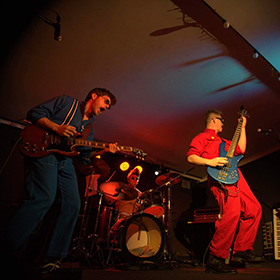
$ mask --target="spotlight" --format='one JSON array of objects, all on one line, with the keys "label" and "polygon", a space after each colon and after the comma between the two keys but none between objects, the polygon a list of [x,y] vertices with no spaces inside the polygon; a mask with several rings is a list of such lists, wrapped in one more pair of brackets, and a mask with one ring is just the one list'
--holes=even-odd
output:
[{"label": "spotlight", "polygon": [[120,165],[120,170],[124,171],[128,170],[130,166],[128,162],[122,162]]},{"label": "spotlight", "polygon": [[163,167],[162,166],[158,167],[155,171],[154,174],[157,176],[161,174],[162,174],[163,170]]}]

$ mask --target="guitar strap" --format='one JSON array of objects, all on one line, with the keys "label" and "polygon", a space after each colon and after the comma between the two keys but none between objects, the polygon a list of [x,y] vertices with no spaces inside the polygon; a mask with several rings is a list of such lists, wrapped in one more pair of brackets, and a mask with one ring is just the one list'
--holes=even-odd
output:
[{"label": "guitar strap", "polygon": [[[76,113],[78,108],[79,103],[80,102],[76,99],[75,98],[64,120],[61,125],[69,125],[74,117]],[[88,137],[92,129],[92,124],[88,124],[85,129],[82,130],[83,132],[80,138],[83,140],[87,140]]]},{"label": "guitar strap", "polygon": [[78,108],[79,102],[77,99],[74,99],[73,103],[64,120],[61,125],[69,125],[73,118]]},{"label": "guitar strap", "polygon": [[237,183],[234,184],[237,189],[237,190],[238,191],[234,192],[228,189],[226,185],[221,182],[219,182],[220,186],[220,189],[224,191],[225,193],[225,201],[226,203],[229,193],[229,192],[235,195],[238,195],[239,191],[240,191],[238,186]]},{"label": "guitar strap", "polygon": [[92,127],[92,123],[89,123],[83,131],[81,137],[79,139],[83,140],[87,140],[89,135],[91,131],[93,126]]}]

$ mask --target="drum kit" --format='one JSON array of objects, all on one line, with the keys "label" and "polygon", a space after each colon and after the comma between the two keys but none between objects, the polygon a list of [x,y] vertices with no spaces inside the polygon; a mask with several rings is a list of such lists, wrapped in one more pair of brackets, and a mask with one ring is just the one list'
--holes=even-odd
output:
[{"label": "drum kit", "polygon": [[[134,189],[127,188],[127,185],[121,182],[107,181],[100,185],[98,190],[96,187],[93,192],[99,195],[97,211],[93,233],[86,236],[87,219],[88,194],[91,193],[86,191],[87,195],[83,212],[79,235],[77,239],[77,245],[71,250],[83,255],[90,265],[95,256],[93,255],[98,254],[100,266],[105,267],[111,264],[130,263],[134,263],[146,261],[150,262],[157,263],[161,260],[169,261],[173,261],[172,247],[170,235],[171,215],[171,186],[181,181],[181,174],[172,172],[158,176],[156,180],[157,188],[145,191],[141,195]],[[124,218],[119,218],[118,210],[111,206],[118,200],[127,201],[134,200],[141,205],[140,210]],[[88,179],[86,188],[90,187],[91,182]],[[86,241],[90,244],[89,249],[86,249]],[[109,206],[104,206],[104,199]],[[104,256],[106,251],[106,261]]]}]

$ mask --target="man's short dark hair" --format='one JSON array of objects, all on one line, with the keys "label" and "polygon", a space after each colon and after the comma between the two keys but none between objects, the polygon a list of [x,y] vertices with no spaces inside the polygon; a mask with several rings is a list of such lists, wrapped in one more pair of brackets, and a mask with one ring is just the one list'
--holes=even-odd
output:
[{"label": "man's short dark hair", "polygon": [[223,113],[221,111],[213,109],[208,110],[205,114],[205,125],[206,127],[209,121],[209,118],[211,114],[220,115],[223,119]]},{"label": "man's short dark hair", "polygon": [[114,106],[116,103],[116,97],[108,90],[104,88],[95,88],[91,90],[88,94],[85,100],[85,102],[89,101],[91,98],[93,93],[95,93],[99,96],[103,96],[107,95],[110,98],[111,102],[111,106]]}]

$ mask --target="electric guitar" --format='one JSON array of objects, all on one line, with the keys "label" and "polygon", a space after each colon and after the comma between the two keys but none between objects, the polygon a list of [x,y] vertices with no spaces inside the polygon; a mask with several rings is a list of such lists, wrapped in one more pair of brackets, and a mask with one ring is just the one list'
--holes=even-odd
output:
[{"label": "electric guitar", "polygon": [[[238,165],[239,161],[245,156],[241,155],[237,156],[234,155],[239,139],[243,122],[243,118],[240,118],[236,129],[230,146],[228,152],[225,151],[225,147],[226,143],[224,141],[220,144],[219,151],[220,152],[219,156],[222,157],[226,157],[228,161],[228,163],[224,166],[220,166],[214,167],[208,166],[207,171],[208,174],[215,180],[225,184],[234,184],[239,180]],[[244,117],[248,115],[247,111],[242,108],[241,106],[241,110],[240,115]]]},{"label": "electric guitar", "polygon": [[[90,141],[68,137],[60,136],[56,134],[39,127],[35,125],[27,125],[20,134],[19,149],[23,155],[31,157],[42,157],[51,154],[56,153],[61,154],[65,156],[77,156],[80,152],[75,149],[78,147],[85,146],[100,149],[104,149],[110,145],[108,144],[94,141]],[[137,158],[144,159],[147,155],[144,151],[130,147],[117,145],[121,152],[130,152],[135,154]]]}]

